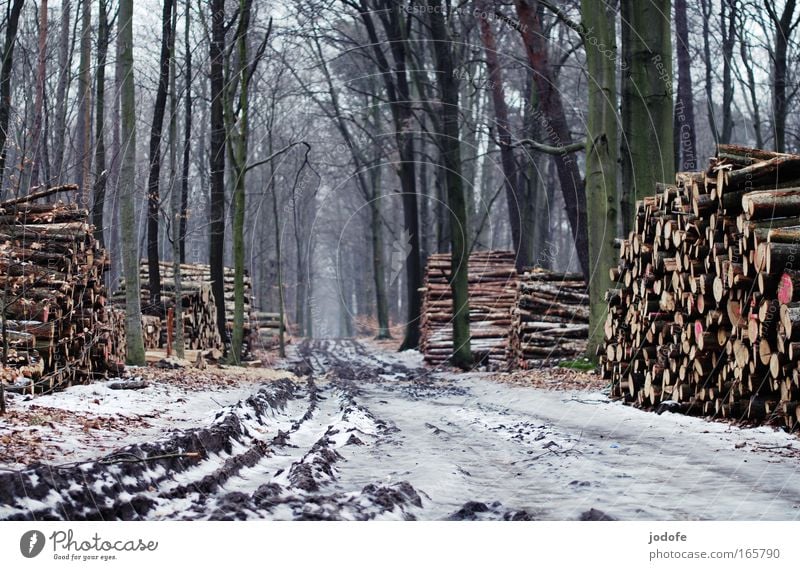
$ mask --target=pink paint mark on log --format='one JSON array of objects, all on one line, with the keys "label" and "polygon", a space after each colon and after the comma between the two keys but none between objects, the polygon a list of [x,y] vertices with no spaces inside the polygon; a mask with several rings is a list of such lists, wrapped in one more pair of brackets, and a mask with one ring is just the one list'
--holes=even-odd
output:
[{"label": "pink paint mark on log", "polygon": [[780,279],[777,296],[778,300],[781,304],[787,304],[791,302],[793,297],[793,284],[790,275],[784,273]]}]

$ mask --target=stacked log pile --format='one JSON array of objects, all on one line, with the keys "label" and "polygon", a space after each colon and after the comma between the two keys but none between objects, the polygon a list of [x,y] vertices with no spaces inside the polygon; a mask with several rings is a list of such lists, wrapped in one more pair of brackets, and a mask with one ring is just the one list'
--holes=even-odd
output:
[{"label": "stacked log pile", "polygon": [[[515,302],[517,285],[514,253],[507,251],[480,251],[470,255],[468,265],[471,348],[475,362],[484,364],[494,369],[505,368],[507,364],[509,331],[511,323],[511,309]],[[443,364],[451,357],[453,349],[452,328],[453,303],[450,285],[450,254],[434,254],[429,257],[423,284],[420,349],[429,364]]]},{"label": "stacked log pile", "polygon": [[[218,349],[223,346],[216,323],[216,307],[211,285],[210,265],[202,264],[181,264],[181,293],[183,313],[185,345],[187,349]],[[158,345],[151,348],[165,348],[167,335],[166,316],[168,310],[175,307],[176,301],[174,268],[171,262],[160,262],[161,290],[161,304],[157,306],[150,303],[149,272],[146,260],[141,262],[140,269],[140,286],[142,298],[142,310],[145,314],[159,317],[162,321],[159,328]],[[249,276],[245,275],[244,284],[245,316],[244,349],[245,354],[249,354],[252,348],[254,328],[251,322],[251,312],[252,285]],[[224,277],[226,324],[229,339],[233,329],[234,307],[234,273],[232,268],[225,268]],[[115,303],[125,304],[125,284],[123,280],[112,298]]]},{"label": "stacked log pile", "polygon": [[634,231],[621,243],[619,265],[610,272],[618,287],[607,292],[609,307],[601,364],[605,377],[612,380],[612,394],[646,408],[665,404],[686,414],[709,415],[757,422],[778,420],[794,429],[800,417],[800,272],[800,157],[722,144],[705,172],[677,174],[675,185],[658,185],[655,194],[638,204]]},{"label": "stacked log pile", "polygon": [[77,193],[78,186],[68,185],[44,190],[0,203],[0,307],[4,316],[8,353],[2,376],[14,384],[11,389],[33,391],[51,390],[118,372],[124,357],[105,308],[107,295],[102,277],[108,266],[108,257],[93,235],[87,210],[63,202],[37,203],[37,200],[64,192]]},{"label": "stacked log pile", "polygon": [[[275,346],[279,343],[280,327],[280,314],[267,312],[254,311],[251,316],[251,325],[256,336],[259,347],[264,348],[271,348]],[[284,332],[288,331],[284,320]]]},{"label": "stacked log pile", "polygon": [[524,271],[519,280],[515,305],[512,311],[511,329],[509,343],[509,365],[525,369],[540,366],[554,365],[565,359],[573,359],[585,356],[589,329],[589,298],[585,281],[580,274],[558,273],[539,268]]}]

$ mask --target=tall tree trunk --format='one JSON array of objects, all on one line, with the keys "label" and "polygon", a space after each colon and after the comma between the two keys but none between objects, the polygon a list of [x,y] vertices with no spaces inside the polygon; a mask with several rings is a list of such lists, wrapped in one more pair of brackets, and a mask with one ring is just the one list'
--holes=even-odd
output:
[{"label": "tall tree trunk", "polygon": [[[712,75],[713,64],[711,60],[711,37],[710,26],[713,9],[714,0],[700,0],[702,15],[702,23],[703,51],[705,67],[705,80],[704,84],[706,96],[708,121],[710,130],[713,136],[715,143],[719,143],[719,132],[715,116]],[[632,0],[623,0],[623,6],[632,5]],[[625,18],[624,12],[622,17]]]},{"label": "tall tree trunk", "polygon": [[427,9],[441,100],[441,131],[438,135],[442,157],[448,206],[450,211],[451,243],[451,289],[453,297],[453,352],[451,360],[454,365],[465,369],[471,367],[473,363],[470,342],[469,301],[468,294],[468,227],[467,212],[461,175],[461,161],[459,135],[459,94],[457,80],[453,73],[455,68],[451,46],[453,41],[449,36],[444,18],[441,0],[425,0]]},{"label": "tall tree trunk", "polygon": [[13,67],[13,56],[20,15],[25,0],[14,0],[6,21],[6,35],[2,53],[0,53],[0,195],[4,195],[3,186],[7,155],[6,144],[9,123],[11,104],[11,75]]},{"label": "tall tree trunk", "polygon": [[543,115],[548,123],[547,131],[552,132],[551,142],[562,151],[553,157],[558,173],[567,216],[569,221],[582,273],[588,281],[590,272],[585,190],[577,163],[571,158],[564,148],[573,143],[562,101],[550,64],[547,44],[539,15],[529,3],[529,0],[514,0],[521,25],[521,33],[529,63],[534,71],[534,78]]},{"label": "tall tree trunk", "polygon": [[217,308],[217,323],[220,334],[225,343],[229,342],[226,327],[224,293],[224,246],[225,224],[225,168],[226,138],[223,103],[225,85],[223,68],[225,47],[225,17],[224,0],[211,0],[211,25],[212,29],[210,49],[210,95],[211,99],[210,112],[210,185],[209,260],[213,291]]},{"label": "tall tree trunk", "polygon": [[88,207],[89,203],[92,159],[91,150],[91,77],[91,0],[81,0],[81,28],[78,101],[79,105],[77,128],[77,157],[80,164],[77,175],[77,182],[80,186],[78,199],[84,207]]},{"label": "tall tree trunk", "polygon": [[105,245],[104,234],[104,211],[107,182],[105,147],[105,71],[109,41],[108,36],[108,14],[107,0],[99,0],[99,11],[97,49],[96,91],[95,99],[96,103],[95,132],[95,166],[94,197],[92,209],[92,217],[95,235],[101,245]]},{"label": "tall tree trunk", "polygon": [[56,92],[55,121],[53,139],[53,150],[52,165],[54,170],[52,183],[59,184],[63,183],[64,152],[66,133],[67,91],[70,80],[71,58],[70,40],[71,22],[71,0],[62,0],[60,23],[58,61],[58,76]]},{"label": "tall tree trunk", "polygon": [[[778,15],[775,9],[773,0],[764,0],[765,7],[775,27],[774,60],[772,93],[774,124],[775,150],[779,152],[786,152],[786,121],[788,112],[786,91],[787,83],[787,61],[788,49],[792,33],[798,22],[792,22],[796,5],[796,0],[786,0],[782,13]],[[736,0],[727,0],[733,4]]]},{"label": "tall tree trunk", "polygon": [[133,365],[145,365],[145,355],[141,324],[141,308],[139,274],[138,244],[134,201],[136,156],[136,117],[135,90],[133,62],[133,36],[132,32],[133,0],[120,0],[117,44],[118,72],[117,81],[121,94],[121,116],[120,135],[122,147],[122,154],[119,181],[121,240],[121,246],[126,284],[126,328],[127,362]]},{"label": "tall tree trunk", "polygon": [[687,5],[686,0],[675,0],[675,23],[677,44],[676,48],[678,67],[678,90],[674,113],[674,152],[676,168],[680,171],[692,171],[698,168],[691,70],[691,64],[690,43],[687,20]]},{"label": "tall tree trunk", "polygon": [[296,257],[295,270],[296,276],[295,321],[298,328],[298,336],[310,336],[306,328],[306,317],[308,296],[307,287],[309,277],[304,269],[305,266],[304,251],[300,230],[301,221],[298,212],[298,204],[295,189],[293,186],[291,195],[292,205],[293,227],[293,235],[295,243]]},{"label": "tall tree trunk", "polygon": [[[500,150],[509,219],[513,243],[516,254],[516,266],[519,271],[529,265],[528,250],[528,236],[521,231],[525,200],[519,187],[518,164],[514,154],[501,67],[499,62],[496,42],[490,21],[486,18],[479,18],[480,34],[484,48],[489,84],[492,95],[498,143]],[[476,8],[483,13],[490,13],[489,0],[477,0]]]},{"label": "tall tree trunk", "polygon": [[249,128],[249,96],[250,66],[254,64],[249,60],[248,38],[251,16],[251,8],[252,0],[240,0],[239,8],[240,12],[237,42],[238,58],[239,110],[238,121],[229,121],[228,130],[231,143],[233,171],[235,175],[232,206],[233,210],[232,236],[233,240],[234,288],[234,318],[231,343],[231,361],[237,365],[243,357],[244,325],[244,271],[245,267],[244,234],[245,208],[246,208],[245,181],[247,169],[247,159]]},{"label": "tall tree trunk", "polygon": [[[384,247],[382,221],[380,205],[381,195],[381,166],[374,166],[371,171],[371,180],[373,191],[373,199],[369,201],[370,215],[370,232],[371,236],[373,279],[375,289],[376,311],[378,326],[376,338],[381,339],[386,339],[390,338],[388,306],[384,257],[383,251]],[[393,277],[397,277],[393,273],[395,267],[389,267]],[[405,242],[400,245],[405,248]],[[379,109],[377,103],[374,108]]]},{"label": "tall tree trunk", "polygon": [[604,324],[607,312],[605,292],[611,288],[609,269],[616,264],[614,242],[617,235],[617,166],[616,65],[616,2],[598,2],[594,0],[582,0],[581,9],[583,27],[592,30],[598,42],[586,43],[586,54],[588,85],[587,145],[586,152],[586,187],[589,229],[589,240],[591,269],[590,294],[590,331],[587,355],[594,359],[596,349],[604,340]]},{"label": "tall tree trunk", "polygon": [[[184,325],[182,300],[182,276],[180,252],[181,242],[182,196],[178,189],[177,182],[177,146],[178,142],[177,115],[178,108],[176,57],[177,7],[177,2],[173,9],[171,17],[170,76],[170,120],[169,125],[170,179],[170,189],[171,239],[175,298],[174,321],[175,325],[174,342],[175,355],[179,358],[184,358],[185,352]],[[189,10],[187,5],[187,19]]]},{"label": "tall tree trunk", "polygon": [[723,78],[722,82],[723,94],[722,109],[723,117],[720,143],[730,143],[733,130],[733,108],[734,84],[732,79],[733,52],[736,36],[737,0],[721,0],[720,22],[723,64]]},{"label": "tall tree trunk", "polygon": [[44,156],[43,147],[42,126],[44,111],[46,64],[48,17],[48,5],[47,0],[40,0],[38,54],[34,111],[34,120],[33,131],[31,135],[32,145],[32,162],[28,180],[21,185],[26,191],[33,185],[38,185],[40,167]]},{"label": "tall tree trunk", "polygon": [[[635,195],[626,198],[637,200],[653,195],[655,183],[661,181],[668,182],[674,179],[672,68],[670,21],[670,0],[654,0],[646,2],[638,2],[634,0],[622,0],[622,21],[632,29],[622,37],[629,45],[623,45],[623,52],[630,60],[625,62],[622,83],[623,136],[627,142],[626,151],[628,160],[623,162],[623,167],[631,169],[623,178],[623,184],[632,183]],[[634,203],[628,203],[626,208],[632,217],[634,210]]]},{"label": "tall tree trunk", "polygon": [[738,25],[739,33],[740,61],[745,70],[747,81],[747,88],[752,108],[752,123],[753,129],[756,139],[756,148],[764,148],[763,136],[761,127],[760,106],[760,98],[757,87],[751,53],[747,44],[745,33],[746,22],[740,11],[740,20]]},{"label": "tall tree trunk", "polygon": [[160,305],[161,299],[161,284],[159,262],[160,173],[161,163],[161,148],[163,124],[166,105],[170,66],[172,39],[172,13],[174,0],[163,0],[162,21],[162,35],[159,70],[159,80],[154,105],[153,118],[150,135],[149,152],[148,201],[147,246],[147,255],[149,278],[150,304],[154,306]]},{"label": "tall tree trunk", "polygon": [[185,0],[184,46],[185,52],[185,82],[184,105],[184,135],[180,209],[179,232],[179,255],[180,263],[186,263],[186,249],[187,217],[189,186],[190,157],[192,124],[192,97],[191,93],[192,83],[192,56],[190,42],[190,30],[191,0]]},{"label": "tall tree trunk", "polygon": [[408,54],[405,38],[405,8],[402,0],[390,0],[384,3],[385,17],[381,17],[395,65],[391,68],[380,47],[366,2],[361,0],[361,14],[372,42],[378,66],[382,73],[390,103],[394,125],[394,131],[399,157],[398,174],[401,182],[404,229],[409,239],[410,250],[405,261],[406,279],[407,313],[405,335],[400,350],[414,349],[419,345],[421,304],[420,288],[422,283],[420,254],[419,219],[416,186],[414,136],[409,127],[414,122],[414,116],[407,73]]}]

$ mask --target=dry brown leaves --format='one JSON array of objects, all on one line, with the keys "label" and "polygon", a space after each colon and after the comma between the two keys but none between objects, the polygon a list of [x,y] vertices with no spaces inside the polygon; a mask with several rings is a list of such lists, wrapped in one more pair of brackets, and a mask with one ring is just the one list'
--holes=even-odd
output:
[{"label": "dry brown leaves", "polygon": [[522,370],[509,373],[494,373],[491,378],[497,381],[520,386],[531,387],[553,391],[562,391],[581,390],[594,391],[603,389],[608,383],[594,372],[588,372],[570,369],[554,367],[555,368],[542,368],[530,370]]},{"label": "dry brown leaves", "polygon": [[151,383],[161,383],[176,386],[189,391],[212,390],[223,390],[233,388],[247,383],[254,384],[293,376],[288,371],[278,371],[267,368],[244,368],[229,366],[211,366],[202,370],[191,367],[180,369],[163,369],[152,367],[142,368],[132,372],[132,376],[138,376]]},{"label": "dry brown leaves", "polygon": [[79,447],[81,441],[89,442],[94,439],[96,431],[126,433],[132,428],[150,427],[148,423],[141,417],[132,418],[113,415],[100,415],[32,405],[28,407],[8,411],[6,415],[0,417],[0,465],[28,464],[39,461],[58,462],[69,461],[69,448]]}]

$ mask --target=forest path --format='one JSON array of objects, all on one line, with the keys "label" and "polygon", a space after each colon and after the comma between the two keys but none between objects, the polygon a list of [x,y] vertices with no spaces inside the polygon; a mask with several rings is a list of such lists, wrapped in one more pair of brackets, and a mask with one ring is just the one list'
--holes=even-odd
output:
[{"label": "forest path", "polygon": [[[254,395],[220,411],[211,426],[175,431],[160,440],[128,446],[116,454],[78,466],[58,468],[38,464],[18,473],[0,474],[0,519],[84,518],[97,519],[457,519],[572,520],[601,512],[618,519],[796,519],[800,513],[799,445],[796,437],[766,428],[748,429],[671,414],[658,416],[608,401],[600,392],[548,391],[496,382],[483,373],[459,374],[428,371],[414,355],[390,353],[353,340],[302,341],[286,363],[305,383],[283,380],[265,384]],[[169,456],[158,461],[136,461],[137,457]],[[202,458],[180,455],[200,451]]]}]

